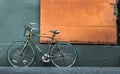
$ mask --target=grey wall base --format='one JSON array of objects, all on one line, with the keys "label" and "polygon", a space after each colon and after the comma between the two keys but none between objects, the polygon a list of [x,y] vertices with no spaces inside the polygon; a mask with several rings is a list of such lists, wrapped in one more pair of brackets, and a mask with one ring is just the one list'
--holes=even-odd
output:
[{"label": "grey wall base", "polygon": [[[87,67],[119,67],[120,65],[120,46],[106,46],[102,45],[104,46],[100,45],[72,45],[76,48],[78,55],[78,57],[76,63],[73,65],[76,67],[84,67],[82,66]],[[7,50],[7,46],[3,46],[6,49],[2,49],[0,51],[2,54],[0,54],[0,61],[1,59],[0,63],[0,66],[10,66],[8,62],[7,61],[6,54]],[[39,52],[36,52],[37,58],[36,56],[34,63],[30,66],[34,67],[32,66],[44,66],[49,67],[47,66],[52,66],[54,65],[50,62],[51,63],[38,62],[41,60],[41,56]],[[45,46],[45,49],[43,49],[44,52],[46,48],[47,50],[47,45],[43,45],[41,46],[43,47]]]}]

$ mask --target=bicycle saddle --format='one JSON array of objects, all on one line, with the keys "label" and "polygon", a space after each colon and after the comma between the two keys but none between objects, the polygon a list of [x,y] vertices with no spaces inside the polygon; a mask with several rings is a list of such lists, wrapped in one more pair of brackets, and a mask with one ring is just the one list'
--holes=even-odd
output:
[{"label": "bicycle saddle", "polygon": [[59,34],[61,32],[58,30],[49,30],[49,32],[51,32],[55,34]]}]

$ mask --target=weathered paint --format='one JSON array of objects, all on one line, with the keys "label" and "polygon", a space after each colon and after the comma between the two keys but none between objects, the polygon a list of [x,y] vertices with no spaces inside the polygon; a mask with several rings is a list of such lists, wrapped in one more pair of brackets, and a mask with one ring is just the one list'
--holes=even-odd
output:
[{"label": "weathered paint", "polygon": [[[41,0],[40,15],[40,34],[52,35],[47,31],[52,30],[56,30],[56,29],[61,31],[60,36],[59,34],[56,38],[61,41],[66,41],[74,43],[83,43],[92,44],[90,43],[99,44],[117,44],[117,39],[116,22],[116,16],[112,13],[114,13],[114,9],[112,5],[109,4],[111,3],[115,3],[115,0]],[[41,42],[45,42],[47,40],[42,38],[41,37]]]}]

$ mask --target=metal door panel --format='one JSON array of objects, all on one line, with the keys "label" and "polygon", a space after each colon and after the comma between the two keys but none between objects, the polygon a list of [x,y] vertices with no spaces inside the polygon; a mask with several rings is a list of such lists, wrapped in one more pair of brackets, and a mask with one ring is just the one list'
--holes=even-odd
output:
[{"label": "metal door panel", "polygon": [[[56,38],[61,41],[68,41],[73,43],[77,43],[96,44],[100,43],[103,44],[115,44],[117,43],[116,18],[113,13],[114,13],[114,9],[113,6],[110,5],[110,3],[115,3],[115,0],[41,0],[40,13],[40,34],[45,34],[50,35],[48,31],[52,29],[57,29],[61,31],[60,36],[59,34]],[[48,41],[42,38],[39,40],[42,42],[44,42]]]}]

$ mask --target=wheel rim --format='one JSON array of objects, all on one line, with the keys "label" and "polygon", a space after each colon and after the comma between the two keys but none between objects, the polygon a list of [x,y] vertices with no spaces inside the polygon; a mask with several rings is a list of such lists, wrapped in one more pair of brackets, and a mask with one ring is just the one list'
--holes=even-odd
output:
[{"label": "wheel rim", "polygon": [[[26,48],[27,48],[27,51],[26,49],[21,57],[20,54],[20,50],[22,45],[23,47],[23,42],[16,42],[14,43],[9,47],[8,52],[8,61],[12,66],[17,67],[21,67],[19,66],[26,67],[32,64],[32,63],[34,59],[35,54],[32,46],[29,44],[28,45]],[[31,54],[32,54],[32,56],[27,56]],[[29,48],[29,52],[28,50]],[[18,48],[18,46],[19,46],[19,47]],[[13,52],[12,53],[12,51],[13,51]],[[31,53],[30,54],[30,52],[31,52]]]},{"label": "wheel rim", "polygon": [[[61,42],[60,41],[59,46],[61,50],[59,53],[56,49],[58,48],[56,46],[58,45],[56,45],[52,48],[51,53],[52,56],[60,54],[59,55],[58,57],[54,58],[51,58],[52,63],[56,66],[59,67],[70,67],[76,62],[77,54],[75,48],[70,44],[65,42]],[[60,56],[61,54],[64,56]],[[65,49],[66,46],[67,49]],[[63,48],[64,48],[64,49],[63,50]]]}]

